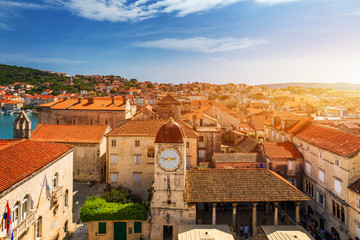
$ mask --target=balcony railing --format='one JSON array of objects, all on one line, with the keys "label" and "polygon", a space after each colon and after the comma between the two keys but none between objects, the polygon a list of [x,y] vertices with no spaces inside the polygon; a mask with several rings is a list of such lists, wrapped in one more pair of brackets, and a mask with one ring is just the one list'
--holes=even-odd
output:
[{"label": "balcony railing", "polygon": [[59,197],[62,195],[63,186],[59,186],[53,190],[52,194],[52,198],[53,202],[57,202]]},{"label": "balcony railing", "polygon": [[22,234],[29,229],[30,226],[34,223],[35,219],[35,211],[30,211],[27,217],[17,225],[13,231],[14,237],[15,239],[21,236],[21,234]]}]

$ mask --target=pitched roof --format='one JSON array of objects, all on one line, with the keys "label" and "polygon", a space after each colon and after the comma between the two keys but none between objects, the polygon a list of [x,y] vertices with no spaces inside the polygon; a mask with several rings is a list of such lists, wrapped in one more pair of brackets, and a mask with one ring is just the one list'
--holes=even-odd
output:
[{"label": "pitched roof", "polygon": [[9,188],[16,183],[27,177],[33,173],[37,171],[49,163],[53,161],[73,148],[74,146],[55,143],[42,142],[25,139],[21,139],[23,140],[16,141],[0,148],[0,193]]},{"label": "pitched roof", "polygon": [[100,143],[104,136],[107,132],[108,126],[106,125],[58,125],[44,124],[40,124],[32,131],[32,140],[41,141],[55,142],[70,143]]},{"label": "pitched roof", "polygon": [[[160,128],[167,122],[167,120],[151,119],[145,119],[143,120],[139,119],[135,119],[126,122],[109,133],[106,135],[111,136],[125,136],[123,135],[132,136],[148,136],[155,137]],[[196,138],[197,134],[192,130],[190,126],[186,124],[182,121],[180,120],[175,121],[180,124],[184,131],[187,138]]]},{"label": "pitched roof", "polygon": [[298,150],[293,143],[287,142],[263,142],[262,144],[264,148],[265,153],[269,158],[274,159],[294,158],[302,158],[302,155]]},{"label": "pitched roof", "polygon": [[123,111],[125,108],[125,101],[121,98],[123,97],[114,97],[114,100],[110,97],[94,97],[96,98],[84,99],[63,99],[53,102],[39,105],[39,107],[49,107],[52,109],[56,109],[60,110],[64,109],[73,110],[95,110],[118,111]]},{"label": "pitched roof", "polygon": [[310,200],[307,196],[279,175],[272,171],[267,169],[193,169],[191,170],[187,170],[185,187],[184,200],[186,202],[250,202],[273,201],[306,201]]},{"label": "pitched roof", "polygon": [[0,150],[1,148],[2,147],[15,142],[18,141],[22,140],[20,139],[0,139]]},{"label": "pitched roof", "polygon": [[360,194],[360,179],[358,179],[358,180],[351,184],[348,188],[358,194]]},{"label": "pitched roof", "polygon": [[256,130],[264,130],[264,124],[267,119],[267,116],[252,116],[251,119],[251,121],[253,125]]},{"label": "pitched roof", "polygon": [[260,162],[262,159],[260,154],[256,153],[214,153],[213,156],[214,162],[218,163],[237,162]]},{"label": "pitched roof", "polygon": [[167,94],[164,98],[160,99],[157,103],[157,105],[165,105],[169,104],[174,105],[172,104],[179,105],[180,105],[180,102],[174,98],[174,97],[169,94]]},{"label": "pitched roof", "polygon": [[308,142],[314,145],[329,151],[345,157],[351,157],[360,150],[360,136],[342,131],[338,129],[321,125],[315,124],[309,124],[293,135]]}]

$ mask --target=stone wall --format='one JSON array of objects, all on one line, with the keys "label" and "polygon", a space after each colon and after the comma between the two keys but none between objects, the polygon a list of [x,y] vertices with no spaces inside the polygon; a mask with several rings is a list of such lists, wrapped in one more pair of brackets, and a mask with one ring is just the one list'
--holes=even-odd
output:
[{"label": "stone wall", "polygon": [[[39,217],[43,220],[41,225],[42,239],[52,239],[58,235],[60,240],[67,236],[66,235],[70,233],[72,225],[73,183],[73,152],[71,151],[59,159],[52,162],[42,170],[36,172],[13,186],[8,190],[4,191],[0,196],[0,211],[3,212],[8,201],[12,212],[16,202],[21,203],[26,195],[30,198],[27,217],[22,217],[22,204],[19,207],[19,220],[13,224],[14,237],[21,239],[36,239],[36,222]],[[46,174],[48,183],[52,192],[56,193],[57,204],[51,200],[47,200],[46,195],[46,188],[42,186]],[[54,189],[52,179],[56,172],[58,175],[58,187]],[[65,222],[68,221],[68,233],[64,233]],[[64,197],[67,190],[67,207],[65,206]],[[4,234],[0,233],[0,239]]]}]

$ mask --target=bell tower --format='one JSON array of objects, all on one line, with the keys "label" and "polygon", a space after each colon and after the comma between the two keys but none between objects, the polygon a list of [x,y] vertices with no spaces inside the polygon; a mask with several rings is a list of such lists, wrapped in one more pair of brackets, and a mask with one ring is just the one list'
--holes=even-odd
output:
[{"label": "bell tower", "polygon": [[186,137],[184,131],[180,125],[171,118],[159,130],[155,139],[155,151],[154,178],[153,193],[150,207],[152,220],[151,235],[151,239],[157,239],[172,240],[177,239],[177,235],[178,225],[183,224],[195,224],[196,210],[195,206],[188,206],[184,201],[185,182],[186,170]]},{"label": "bell tower", "polygon": [[31,122],[27,115],[24,111],[21,111],[21,112],[14,122],[13,125],[13,138],[25,138],[30,139],[31,137]]}]

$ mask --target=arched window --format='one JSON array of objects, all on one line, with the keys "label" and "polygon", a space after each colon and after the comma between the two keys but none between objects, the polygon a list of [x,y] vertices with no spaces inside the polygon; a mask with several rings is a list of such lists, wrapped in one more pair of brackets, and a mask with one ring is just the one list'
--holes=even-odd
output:
[{"label": "arched window", "polygon": [[336,205],[334,200],[332,200],[332,207],[333,215],[336,216]]},{"label": "arched window", "polygon": [[66,234],[67,233],[69,229],[68,228],[68,221],[66,221],[64,225],[64,233]]},{"label": "arched window", "polygon": [[22,219],[24,220],[28,215],[29,209],[29,205],[30,199],[28,195],[26,195],[23,200],[22,205]]},{"label": "arched window", "polygon": [[337,218],[340,219],[340,209],[339,204],[336,204],[337,212]]},{"label": "arched window", "polygon": [[53,178],[53,188],[56,189],[58,185],[58,173],[55,173],[54,177]]},{"label": "arched window", "polygon": [[36,222],[36,236],[37,238],[41,238],[42,236],[42,217],[39,217]]},{"label": "arched window", "polygon": [[341,220],[344,224],[345,222],[345,216],[344,207],[341,207]]},{"label": "arched window", "polygon": [[20,202],[16,202],[13,208],[12,213],[12,220],[13,226],[11,227],[15,228],[17,226],[19,218],[20,204],[21,206]]},{"label": "arched window", "polygon": [[67,208],[68,206],[68,190],[66,190],[64,196],[64,207]]}]

